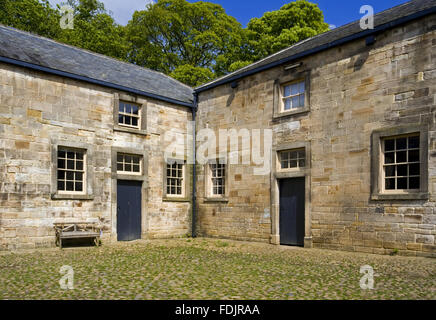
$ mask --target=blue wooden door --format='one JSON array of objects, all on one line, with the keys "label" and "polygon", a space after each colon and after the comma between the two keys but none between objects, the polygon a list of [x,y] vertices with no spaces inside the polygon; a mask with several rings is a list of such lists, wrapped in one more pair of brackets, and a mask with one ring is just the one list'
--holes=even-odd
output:
[{"label": "blue wooden door", "polygon": [[118,241],[129,241],[141,239],[141,224],[142,190],[142,182],[132,181],[127,181],[117,180],[117,229]]},{"label": "blue wooden door", "polygon": [[280,180],[280,241],[282,245],[304,246],[305,224],[305,178],[296,178],[292,179],[286,179]]}]

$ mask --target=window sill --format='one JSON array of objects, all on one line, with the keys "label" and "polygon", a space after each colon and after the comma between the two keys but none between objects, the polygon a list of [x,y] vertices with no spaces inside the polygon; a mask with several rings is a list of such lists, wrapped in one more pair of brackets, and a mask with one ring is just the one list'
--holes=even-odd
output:
[{"label": "window sill", "polygon": [[204,199],[204,202],[208,202],[212,203],[215,202],[226,203],[230,200],[229,199],[225,197],[221,197],[213,198],[209,197]]},{"label": "window sill", "polygon": [[131,128],[119,126],[120,125],[114,125],[114,131],[117,132],[132,133],[130,134],[144,135],[144,136],[148,135],[147,131],[145,130]]},{"label": "window sill", "polygon": [[371,200],[423,200],[428,200],[429,198],[429,193],[423,192],[417,192],[415,193],[392,194],[384,193],[375,194],[371,195]]},{"label": "window sill", "polygon": [[52,194],[51,199],[54,200],[94,200],[94,196],[93,195],[79,194]]},{"label": "window sill", "polygon": [[295,115],[299,115],[310,112],[310,107],[305,107],[303,108],[294,110],[283,112],[275,112],[273,116],[273,119],[278,119],[286,117],[294,116]]},{"label": "window sill", "polygon": [[191,199],[184,197],[178,197],[164,196],[162,199],[163,202],[190,202],[191,200]]}]

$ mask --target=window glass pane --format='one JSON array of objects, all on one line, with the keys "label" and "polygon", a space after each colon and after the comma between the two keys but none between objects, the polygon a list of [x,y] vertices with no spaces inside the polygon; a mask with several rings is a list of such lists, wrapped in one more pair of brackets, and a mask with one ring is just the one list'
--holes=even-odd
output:
[{"label": "window glass pane", "polygon": [[66,184],[66,191],[74,191],[74,182],[70,181],[67,181]]},{"label": "window glass pane", "polygon": [[124,107],[124,103],[122,102],[120,102],[119,105],[119,112],[124,112],[125,111]]},{"label": "window glass pane", "polygon": [[385,189],[388,190],[395,190],[395,179],[386,179],[386,184]]},{"label": "window glass pane", "polygon": [[407,162],[407,151],[403,151],[401,152],[397,152],[396,155],[396,163],[402,163]]},{"label": "window glass pane", "polygon": [[284,102],[285,103],[284,108],[286,110],[290,110],[291,108],[291,99],[285,99]]},{"label": "window glass pane", "polygon": [[386,153],[385,156],[385,163],[387,164],[391,164],[395,163],[395,153]]},{"label": "window glass pane", "polygon": [[305,160],[299,160],[299,167],[302,168],[306,166],[305,164]]},{"label": "window glass pane", "polygon": [[58,153],[58,158],[66,158],[66,152],[62,150],[59,150]]},{"label": "window glass pane", "polygon": [[284,89],[284,97],[287,97],[291,95],[291,87],[289,86],[285,86]]},{"label": "window glass pane", "polygon": [[299,85],[299,92],[301,93],[305,92],[305,82],[301,82]]},{"label": "window glass pane", "polygon": [[140,171],[140,166],[135,164],[134,166],[133,164],[133,170],[134,172],[139,173]]},{"label": "window glass pane", "polygon": [[291,87],[291,95],[295,95],[299,93],[298,91],[299,85],[297,84],[293,84]]},{"label": "window glass pane", "polygon": [[409,147],[410,149],[415,148],[419,148],[419,136],[414,136],[416,137],[409,137]]},{"label": "window glass pane", "polygon": [[409,189],[420,189],[420,178],[418,177],[413,177],[409,179]]},{"label": "window glass pane", "polygon": [[67,163],[67,169],[74,170],[74,160],[68,160]]},{"label": "window glass pane", "polygon": [[407,184],[408,180],[407,178],[398,178],[397,183],[397,189],[408,189],[408,188]]},{"label": "window glass pane", "polygon": [[119,115],[118,118],[118,123],[120,124],[124,124],[124,116],[123,115]]},{"label": "window glass pane", "polygon": [[65,190],[65,182],[63,181],[58,181],[58,190],[63,191]]},{"label": "window glass pane", "polygon": [[74,180],[74,172],[72,171],[68,171],[66,174],[66,179],[69,180]]},{"label": "window glass pane", "polygon": [[395,170],[396,166],[389,166],[385,168],[385,173],[386,177],[395,177]]},{"label": "window glass pane", "polygon": [[79,182],[76,182],[75,185],[75,191],[78,192],[82,192],[83,190],[83,183]]},{"label": "window glass pane", "polygon": [[139,107],[134,105],[132,107],[132,113],[136,115],[140,114],[139,113]]},{"label": "window glass pane", "polygon": [[83,181],[83,173],[79,172],[76,172],[75,175],[75,180],[78,181]]},{"label": "window glass pane", "polygon": [[385,140],[385,151],[394,151],[395,149],[395,140]]},{"label": "window glass pane", "polygon": [[299,100],[300,106],[304,106],[305,104],[305,94],[303,94],[299,96]]},{"label": "window glass pane", "polygon": [[132,109],[131,110],[131,105],[129,104],[125,104],[125,112],[127,113],[131,113]]},{"label": "window glass pane", "polygon": [[419,150],[411,150],[413,151],[409,151],[409,162],[419,162],[420,160]]},{"label": "window glass pane", "polygon": [[407,149],[407,138],[401,138],[396,140],[396,150],[402,150]]},{"label": "window glass pane", "polygon": [[79,160],[83,160],[84,158],[84,154],[81,152],[76,152],[76,159]]},{"label": "window glass pane", "polygon": [[409,166],[409,175],[413,176],[414,175],[420,175],[420,164],[414,164]]},{"label": "window glass pane", "polygon": [[397,167],[397,176],[399,177],[403,177],[408,176],[408,165],[401,165]]},{"label": "window glass pane", "polygon": [[58,171],[58,179],[61,180],[65,180],[65,171]]},{"label": "window glass pane", "polygon": [[76,170],[83,171],[84,169],[83,161],[77,161],[76,164]]},{"label": "window glass pane", "polygon": [[295,160],[291,160],[290,163],[290,167],[292,168],[296,168],[297,167],[297,163],[299,163]]},{"label": "window glass pane", "polygon": [[70,159],[75,159],[75,152],[67,152],[67,158]]},{"label": "window glass pane", "polygon": [[132,126],[133,126],[137,127],[138,125],[138,118],[133,117],[132,120]]},{"label": "window glass pane", "polygon": [[293,97],[292,100],[292,108],[298,108],[299,106],[299,97],[297,96],[295,97]]},{"label": "window glass pane", "polygon": [[65,169],[65,165],[66,163],[64,159],[59,159],[58,162],[58,169]]}]

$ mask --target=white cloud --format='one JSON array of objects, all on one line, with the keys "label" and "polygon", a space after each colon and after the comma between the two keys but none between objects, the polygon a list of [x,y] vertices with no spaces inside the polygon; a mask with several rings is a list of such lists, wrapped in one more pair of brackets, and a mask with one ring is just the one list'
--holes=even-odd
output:
[{"label": "white cloud", "polygon": [[[104,4],[106,9],[111,12],[117,23],[124,25],[126,25],[131,18],[133,14],[136,10],[144,10],[148,3],[154,2],[154,0],[98,0]],[[65,0],[48,0],[52,6],[66,2]]]},{"label": "white cloud", "polygon": [[330,30],[332,30],[336,28],[337,26],[333,24],[330,24],[329,27]]}]

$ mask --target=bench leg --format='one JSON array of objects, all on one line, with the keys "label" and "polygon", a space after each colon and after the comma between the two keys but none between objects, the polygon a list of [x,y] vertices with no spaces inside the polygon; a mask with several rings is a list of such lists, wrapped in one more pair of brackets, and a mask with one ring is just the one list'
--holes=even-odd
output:
[{"label": "bench leg", "polygon": [[62,248],[62,238],[59,237],[59,244],[61,250]]}]

